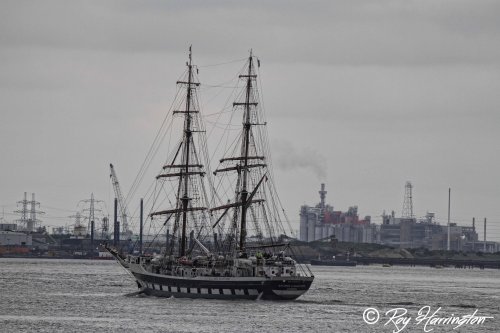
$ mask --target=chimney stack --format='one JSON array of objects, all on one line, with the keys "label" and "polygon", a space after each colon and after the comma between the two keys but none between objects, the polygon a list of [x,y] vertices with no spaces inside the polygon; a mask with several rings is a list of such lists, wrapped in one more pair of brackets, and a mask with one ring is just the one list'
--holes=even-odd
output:
[{"label": "chimney stack", "polygon": [[326,190],[325,192],[325,185],[323,182],[321,185],[321,190],[319,192],[321,200],[320,204],[320,208],[323,210],[325,209],[325,200],[327,192]]},{"label": "chimney stack", "polygon": [[484,251],[485,253],[487,248],[486,243],[486,226],[487,220],[488,219],[484,218]]}]

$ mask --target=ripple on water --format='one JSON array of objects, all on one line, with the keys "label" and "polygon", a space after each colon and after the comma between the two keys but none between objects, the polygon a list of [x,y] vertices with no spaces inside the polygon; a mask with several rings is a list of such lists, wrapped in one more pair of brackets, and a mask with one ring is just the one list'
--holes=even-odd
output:
[{"label": "ripple on water", "polygon": [[[362,266],[353,268],[331,267],[313,267],[316,278],[309,292],[294,302],[201,300],[149,297],[137,293],[136,283],[115,263],[106,261],[0,259],[0,331],[11,332],[39,331],[44,332],[242,332],[370,332],[376,329],[381,332],[391,332],[385,326],[369,326],[362,321],[362,312],[368,307],[376,307],[383,312],[396,307],[404,307],[413,312],[426,305],[456,314],[462,309],[464,315],[477,307],[481,315],[500,317],[498,306],[500,294],[497,284],[500,279],[500,270],[434,270],[427,268],[393,267],[389,270],[375,266]],[[488,322],[483,326],[474,328],[474,332],[500,331],[498,320]]]}]

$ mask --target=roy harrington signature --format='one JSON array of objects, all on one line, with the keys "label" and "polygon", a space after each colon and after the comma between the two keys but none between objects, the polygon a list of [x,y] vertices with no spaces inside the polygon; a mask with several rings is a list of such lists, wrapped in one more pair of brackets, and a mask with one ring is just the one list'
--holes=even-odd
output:
[{"label": "roy harrington signature", "polygon": [[[493,319],[493,316],[479,316],[477,308],[472,314],[458,315],[454,315],[448,316],[440,313],[442,307],[440,307],[433,311],[430,306],[424,306],[419,309],[415,318],[408,314],[408,310],[404,308],[394,308],[384,312],[385,318],[384,326],[388,326],[393,328],[393,333],[399,333],[406,329],[411,324],[417,326],[421,326],[424,332],[432,332],[436,326],[452,326],[454,330],[463,326],[466,325],[472,326],[483,325],[487,319]],[[372,325],[378,323],[381,318],[380,312],[374,308],[367,308],[363,314],[363,319],[367,324]]]}]

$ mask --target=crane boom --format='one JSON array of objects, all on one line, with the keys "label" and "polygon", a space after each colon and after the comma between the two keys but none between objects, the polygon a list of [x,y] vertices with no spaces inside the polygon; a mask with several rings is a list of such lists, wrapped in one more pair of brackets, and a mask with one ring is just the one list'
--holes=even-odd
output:
[{"label": "crane boom", "polygon": [[128,225],[127,216],[128,216],[124,198],[123,198],[117,176],[112,163],[111,165],[110,163],[110,175],[112,182],[116,198],[117,198],[121,216],[122,230],[123,233],[128,233]]}]

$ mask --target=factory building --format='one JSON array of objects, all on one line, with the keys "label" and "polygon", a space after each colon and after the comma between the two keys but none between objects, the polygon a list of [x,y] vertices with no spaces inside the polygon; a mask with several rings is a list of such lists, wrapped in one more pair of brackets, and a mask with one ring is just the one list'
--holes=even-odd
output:
[{"label": "factory building", "polygon": [[[498,251],[499,243],[482,241],[478,240],[475,223],[470,226],[460,226],[455,223],[450,223],[450,228],[446,225],[441,225],[436,222],[434,213],[427,213],[425,217],[417,219],[414,215],[412,196],[413,185],[408,181],[405,186],[405,195],[401,217],[396,217],[394,211],[390,214],[382,213],[382,225],[372,225],[370,215],[360,220],[357,206],[350,207],[346,212],[335,210],[333,206],[326,204],[325,200],[327,192],[324,184],[321,184],[320,195],[320,202],[314,206],[303,205],[300,210],[300,240],[307,242],[327,239],[333,236],[340,242],[371,243],[377,243],[399,248],[426,248],[432,250],[446,250],[448,245],[448,231],[449,233],[449,249],[456,251],[494,252]],[[486,229],[486,219],[483,225]]]},{"label": "factory building", "polygon": [[17,229],[17,225],[12,223],[0,223],[0,231],[16,231]]},{"label": "factory building", "polygon": [[300,240],[308,242],[319,240],[334,236],[340,241],[345,242],[362,242],[371,243],[376,240],[376,226],[370,224],[370,217],[368,216],[363,219],[359,219],[357,206],[349,207],[348,212],[335,211],[334,207],[325,203],[326,195],[325,184],[321,184],[320,197],[320,202],[315,206],[311,206],[303,205],[300,210]]},{"label": "factory building", "polygon": [[[380,244],[403,248],[426,248],[432,250],[447,250],[448,230],[448,226],[439,224],[435,222],[433,213],[428,213],[424,219],[417,219],[413,217],[395,217],[394,212],[389,215],[382,213],[382,223],[379,234],[380,240]],[[483,249],[478,245],[473,244],[482,244],[485,242],[479,242],[475,226],[459,226],[455,223],[450,223],[450,250],[459,251],[472,251],[475,247]]]},{"label": "factory building", "polygon": [[32,246],[32,236],[29,234],[22,233],[18,232],[6,231],[0,231],[0,246]]},{"label": "factory building", "polygon": [[386,245],[403,248],[418,248],[423,247],[431,249],[436,249],[440,248],[442,240],[441,233],[443,227],[435,223],[433,213],[428,213],[425,219],[419,220],[413,217],[404,217],[396,218],[393,211],[390,215],[382,214],[382,224],[380,227],[380,243]]}]

